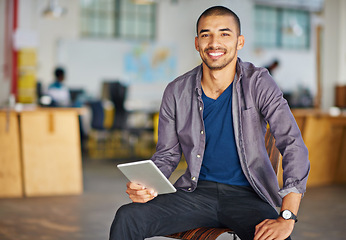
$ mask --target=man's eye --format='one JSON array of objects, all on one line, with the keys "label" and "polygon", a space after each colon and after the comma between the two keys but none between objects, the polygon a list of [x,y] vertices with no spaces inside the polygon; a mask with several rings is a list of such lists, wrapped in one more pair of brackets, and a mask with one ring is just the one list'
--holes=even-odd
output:
[{"label": "man's eye", "polygon": [[202,38],[207,37],[210,35],[208,34],[202,34],[201,36]]},{"label": "man's eye", "polygon": [[231,35],[227,33],[223,33],[222,36],[229,36]]}]

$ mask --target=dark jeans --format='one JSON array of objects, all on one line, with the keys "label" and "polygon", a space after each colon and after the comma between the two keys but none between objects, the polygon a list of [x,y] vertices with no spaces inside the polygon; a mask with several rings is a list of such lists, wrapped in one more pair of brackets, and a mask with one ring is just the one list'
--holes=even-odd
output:
[{"label": "dark jeans", "polygon": [[241,186],[233,186],[217,183],[204,181],[200,181],[196,190],[190,193],[179,190],[172,194],[160,195],[151,201],[144,203],[130,203],[119,208],[111,227],[110,236],[110,240],[141,240],[148,237],[167,235],[192,229],[199,227],[227,227],[235,231],[238,236],[243,240],[253,240],[256,225],[265,219],[275,219],[279,216],[274,208],[260,198],[258,196],[251,187]]}]

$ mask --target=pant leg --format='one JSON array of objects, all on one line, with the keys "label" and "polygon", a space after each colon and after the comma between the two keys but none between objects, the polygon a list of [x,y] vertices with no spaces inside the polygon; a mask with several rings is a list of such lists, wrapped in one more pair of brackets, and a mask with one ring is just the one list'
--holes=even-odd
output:
[{"label": "pant leg", "polygon": [[275,219],[279,216],[277,212],[271,205],[260,198],[254,191],[251,187],[237,186],[229,186],[220,184],[219,188],[220,190],[219,199],[220,203],[219,216],[219,221],[235,231],[238,236],[243,240],[253,240],[254,235],[255,231],[255,226],[261,222],[266,219]]},{"label": "pant leg", "polygon": [[[110,240],[140,240],[149,237],[158,236],[162,236],[192,229],[203,226],[216,227],[220,226],[217,219],[217,198],[211,189],[201,187],[190,193],[179,190],[175,193],[163,195],[160,195],[151,201],[144,203],[132,203],[122,206],[117,212],[111,227],[110,236]],[[216,197],[211,197],[213,195]]]}]

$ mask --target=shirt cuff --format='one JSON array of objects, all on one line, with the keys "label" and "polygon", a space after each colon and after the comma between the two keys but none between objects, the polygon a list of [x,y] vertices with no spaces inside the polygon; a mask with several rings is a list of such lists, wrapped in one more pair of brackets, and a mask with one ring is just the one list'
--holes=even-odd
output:
[{"label": "shirt cuff", "polygon": [[303,195],[301,196],[305,195],[303,194],[295,187],[290,187],[292,188],[282,189],[277,193],[279,194],[281,198],[283,198],[290,193],[298,193]]}]

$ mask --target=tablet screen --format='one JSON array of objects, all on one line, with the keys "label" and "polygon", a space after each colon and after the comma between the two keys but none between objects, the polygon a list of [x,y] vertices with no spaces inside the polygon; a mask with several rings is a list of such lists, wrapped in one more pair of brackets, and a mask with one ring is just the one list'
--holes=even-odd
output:
[{"label": "tablet screen", "polygon": [[118,169],[127,177],[129,181],[145,186],[147,188],[151,188],[155,190],[159,194],[163,194],[176,192],[176,189],[174,187],[158,168],[151,160],[143,160],[139,161],[117,165]]}]

